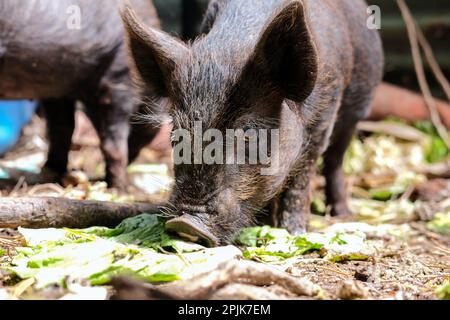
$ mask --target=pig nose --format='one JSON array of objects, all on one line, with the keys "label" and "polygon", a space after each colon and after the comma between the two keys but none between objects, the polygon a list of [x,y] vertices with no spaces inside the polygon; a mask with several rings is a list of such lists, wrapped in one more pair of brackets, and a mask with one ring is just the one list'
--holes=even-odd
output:
[{"label": "pig nose", "polygon": [[214,247],[219,245],[219,239],[211,233],[205,225],[197,216],[189,214],[183,214],[182,216],[172,219],[166,222],[166,229],[177,233],[181,237],[189,240],[195,242],[201,242],[210,247]]}]

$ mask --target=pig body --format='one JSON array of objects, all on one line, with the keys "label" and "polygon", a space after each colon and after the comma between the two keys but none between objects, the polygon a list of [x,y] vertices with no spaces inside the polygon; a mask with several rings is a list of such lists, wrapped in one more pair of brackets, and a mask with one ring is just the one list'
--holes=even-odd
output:
[{"label": "pig body", "polygon": [[196,236],[212,245],[229,242],[239,228],[252,225],[260,214],[270,208],[275,225],[287,228],[292,234],[305,232],[310,208],[310,181],[318,158],[323,154],[327,201],[334,216],[348,214],[342,165],[343,157],[358,121],[366,117],[374,89],[382,79],[383,59],[382,48],[378,32],[367,28],[367,6],[363,0],[312,0],[292,1],[270,0],[216,0],[211,2],[203,26],[203,35],[188,46],[166,35],[142,27],[130,11],[123,13],[130,39],[130,47],[144,84],[171,100],[174,126],[191,130],[195,121],[201,121],[204,129],[251,128],[280,129],[279,169],[276,175],[261,176],[259,165],[241,165],[219,164],[209,165],[183,164],[175,166],[176,183],[173,196],[173,204],[179,217],[168,222],[168,227],[179,232]]},{"label": "pig body", "polygon": [[[119,9],[124,0],[103,0],[99,1],[81,0],[1,0],[0,5],[0,99],[39,99],[46,114],[50,144],[48,159],[44,171],[55,177],[61,177],[67,170],[68,154],[74,127],[74,114],[76,101],[82,101],[86,111],[97,130],[101,139],[101,147],[106,161],[107,173],[107,180],[113,187],[123,187],[125,182],[125,170],[128,160],[128,141],[130,130],[130,116],[139,109],[138,96],[132,87],[124,39],[124,29],[119,16]],[[146,23],[154,27],[160,26],[151,0],[133,0],[133,5],[143,13]],[[137,140],[130,137],[130,158],[135,157],[141,146],[151,138],[156,133],[156,129],[148,129],[147,136]],[[135,127],[137,131],[144,129]]]}]

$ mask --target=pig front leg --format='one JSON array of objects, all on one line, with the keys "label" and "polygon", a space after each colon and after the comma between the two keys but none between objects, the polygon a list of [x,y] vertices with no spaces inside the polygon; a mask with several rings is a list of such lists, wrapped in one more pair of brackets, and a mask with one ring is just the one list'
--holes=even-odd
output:
[{"label": "pig front leg", "polygon": [[331,216],[346,216],[351,214],[347,204],[347,196],[344,171],[342,167],[345,153],[350,143],[358,121],[350,121],[342,125],[339,124],[336,128],[334,134],[334,138],[324,155],[324,163],[323,174],[326,180],[325,192],[327,203],[330,207],[331,211],[330,212]]},{"label": "pig front leg", "polygon": [[[344,216],[352,214],[347,205],[347,196],[344,171],[342,167],[345,154],[356,127],[357,119],[352,120],[348,119],[345,123],[339,123],[333,131],[333,139],[324,154],[324,167],[323,171],[326,181],[325,191],[326,195],[327,203],[330,207],[331,216]],[[281,195],[279,209],[279,217],[278,219],[280,227],[286,228],[291,234],[298,234],[306,231],[308,223],[308,218],[310,211],[310,194],[311,196],[310,183],[311,179],[315,171],[315,163],[319,155],[318,150],[313,150],[313,156],[307,157],[312,160],[306,160],[298,171],[298,175],[291,179],[285,192]],[[316,146],[323,145],[320,141]]]},{"label": "pig front leg", "polygon": [[310,181],[315,167],[309,163],[302,167],[298,175],[292,178],[288,185],[287,189],[281,194],[276,212],[275,222],[276,226],[287,229],[291,234],[296,235],[301,234],[306,232],[308,224],[310,211]]},{"label": "pig front leg", "polygon": [[[328,100],[324,100],[316,104],[328,107],[319,109],[313,118],[317,119],[314,124],[305,128],[305,133],[309,137],[305,140],[309,142],[303,147],[304,151],[297,165],[293,171],[297,174],[292,176],[289,181],[284,192],[281,194],[278,209],[278,225],[286,229],[292,234],[299,234],[303,233],[307,230],[309,219],[311,200],[311,180],[316,170],[317,160],[324,151],[328,144],[336,117],[342,98],[341,99],[342,86],[336,86],[335,90],[327,97]],[[340,167],[342,162],[337,161],[337,165]],[[352,134],[354,130],[350,130]],[[346,143],[344,151],[347,146]]]},{"label": "pig front leg", "polygon": [[47,161],[42,171],[42,181],[38,182],[49,182],[61,179],[67,171],[68,157],[72,141],[72,137],[75,126],[75,101],[68,99],[48,99],[40,101],[46,115],[47,123],[47,131],[49,142],[49,149]]},{"label": "pig front leg", "polygon": [[366,88],[359,88],[361,80],[351,86],[344,98],[340,114],[338,116],[339,121],[336,123],[329,146],[324,155],[324,161],[323,174],[326,180],[326,185],[325,189],[327,204],[331,209],[330,214],[333,216],[344,216],[352,214],[347,205],[347,194],[345,180],[345,176],[342,168],[345,154],[356,128],[358,121],[365,118],[368,112],[372,99],[373,94],[370,87]]},{"label": "pig front leg", "polygon": [[[129,122],[121,119],[113,126],[104,128],[101,137],[101,149],[105,158],[106,166],[106,175],[105,179],[109,186],[115,188],[123,190],[127,187],[128,181],[126,171],[128,163],[128,144]],[[127,117],[123,116],[126,120]]]},{"label": "pig front leg", "polygon": [[123,190],[127,187],[127,180],[126,170],[128,163],[128,140],[130,129],[130,116],[132,112],[134,97],[128,90],[124,90],[119,88],[108,87],[102,90],[102,94],[94,101],[86,102],[87,114],[93,123],[100,138],[101,148],[106,164],[106,175],[105,180],[108,184],[111,187]]}]

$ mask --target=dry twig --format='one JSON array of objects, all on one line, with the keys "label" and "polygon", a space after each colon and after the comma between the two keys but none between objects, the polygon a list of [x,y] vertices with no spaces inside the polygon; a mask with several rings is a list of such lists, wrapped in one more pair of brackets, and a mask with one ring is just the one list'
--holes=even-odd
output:
[{"label": "dry twig", "polygon": [[410,11],[404,0],[396,0],[406,24],[412,52],[415,69],[420,87],[429,110],[432,123],[436,128],[440,136],[446,144],[449,149],[450,147],[450,139],[447,130],[441,120],[436,103],[432,95],[431,90],[427,81],[422,58],[419,45],[418,34],[418,28]]}]

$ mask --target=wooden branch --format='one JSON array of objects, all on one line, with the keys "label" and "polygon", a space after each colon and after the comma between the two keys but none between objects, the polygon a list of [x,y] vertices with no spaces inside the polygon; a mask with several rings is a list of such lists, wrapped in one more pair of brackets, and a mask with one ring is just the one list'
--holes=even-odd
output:
[{"label": "wooden branch", "polygon": [[[367,120],[372,120],[376,121],[385,119],[389,117],[395,117],[409,121],[429,120],[430,116],[428,108],[423,96],[409,90],[387,83],[383,83],[376,89],[374,100],[371,108],[371,112]],[[450,130],[450,105],[441,100],[435,99],[438,111],[443,123],[445,124],[446,128]]]},{"label": "wooden branch", "polygon": [[62,227],[75,228],[83,228],[93,226],[98,226],[115,227],[122,221],[127,218],[143,213],[155,213],[158,209],[159,205],[155,204],[139,203],[120,203],[93,201],[84,201],[61,198],[44,197],[18,198],[5,197],[0,199],[0,228],[15,228],[19,227],[36,228]]}]

